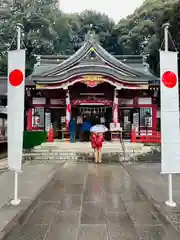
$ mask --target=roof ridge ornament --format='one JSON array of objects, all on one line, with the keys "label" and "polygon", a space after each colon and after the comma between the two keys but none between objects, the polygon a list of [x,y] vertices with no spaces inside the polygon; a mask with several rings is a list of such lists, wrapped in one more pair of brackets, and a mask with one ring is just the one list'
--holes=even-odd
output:
[{"label": "roof ridge ornament", "polygon": [[41,58],[41,56],[39,55],[35,55],[36,61],[35,66],[40,66]]},{"label": "roof ridge ornament", "polygon": [[86,41],[90,41],[92,44],[92,42],[96,42],[97,41],[97,37],[92,23],[91,25],[90,23],[89,28],[89,29],[86,35]]}]

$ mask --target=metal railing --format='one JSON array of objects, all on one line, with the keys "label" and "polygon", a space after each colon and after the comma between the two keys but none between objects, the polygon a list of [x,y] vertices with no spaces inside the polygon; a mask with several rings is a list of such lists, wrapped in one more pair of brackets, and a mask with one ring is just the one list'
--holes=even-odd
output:
[{"label": "metal railing", "polygon": [[124,162],[126,159],[126,153],[124,141],[121,133],[120,135],[120,141],[121,147],[123,154]]}]

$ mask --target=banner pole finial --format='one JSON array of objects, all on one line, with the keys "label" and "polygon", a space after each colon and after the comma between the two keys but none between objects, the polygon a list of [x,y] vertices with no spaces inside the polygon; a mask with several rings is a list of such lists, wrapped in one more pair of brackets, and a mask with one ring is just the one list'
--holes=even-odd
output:
[{"label": "banner pole finial", "polygon": [[164,39],[165,47],[165,51],[168,51],[169,49],[169,45],[168,40],[169,30],[170,24],[169,23],[165,23],[165,25],[164,23],[162,27],[164,28]]}]

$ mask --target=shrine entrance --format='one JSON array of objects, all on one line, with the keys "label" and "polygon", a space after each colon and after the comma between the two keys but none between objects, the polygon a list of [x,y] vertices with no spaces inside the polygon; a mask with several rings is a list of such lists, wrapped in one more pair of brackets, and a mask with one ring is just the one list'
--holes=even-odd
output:
[{"label": "shrine entrance", "polygon": [[[77,107],[77,106],[72,107],[72,118],[76,118],[77,122],[77,126],[76,139],[79,140],[83,141],[87,141],[90,139],[86,136],[83,138],[82,139],[81,127],[84,121],[86,121],[90,122],[92,126],[98,124],[102,124],[106,126],[109,130],[109,125],[112,120],[112,107],[110,106],[98,106],[91,105],[87,106],[81,106]],[[105,134],[105,139],[108,140],[110,140],[110,134],[108,133]]]},{"label": "shrine entrance", "polygon": [[[109,130],[110,124],[112,121],[112,112],[114,93],[114,86],[106,82],[97,81],[95,85],[86,81],[84,82],[78,82],[69,87],[70,100],[71,104],[71,117],[76,118],[77,122],[77,130],[76,139],[81,141],[85,140],[89,140],[88,136],[85,136],[82,140],[82,135],[81,128],[82,124],[86,121],[90,122],[92,126],[98,124],[104,124]],[[110,140],[110,134],[106,132],[105,137],[106,140]]]}]

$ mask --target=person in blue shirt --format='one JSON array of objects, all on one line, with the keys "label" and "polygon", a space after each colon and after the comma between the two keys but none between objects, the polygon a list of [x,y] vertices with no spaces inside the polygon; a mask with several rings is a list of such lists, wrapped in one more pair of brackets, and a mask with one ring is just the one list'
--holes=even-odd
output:
[{"label": "person in blue shirt", "polygon": [[75,118],[74,118],[70,121],[69,125],[70,139],[71,144],[73,142],[75,142],[76,138],[76,133],[77,123]]},{"label": "person in blue shirt", "polygon": [[89,135],[90,129],[92,125],[89,120],[85,119],[85,120],[82,125],[80,130],[81,132],[81,133],[85,135],[86,140],[89,140]]}]

